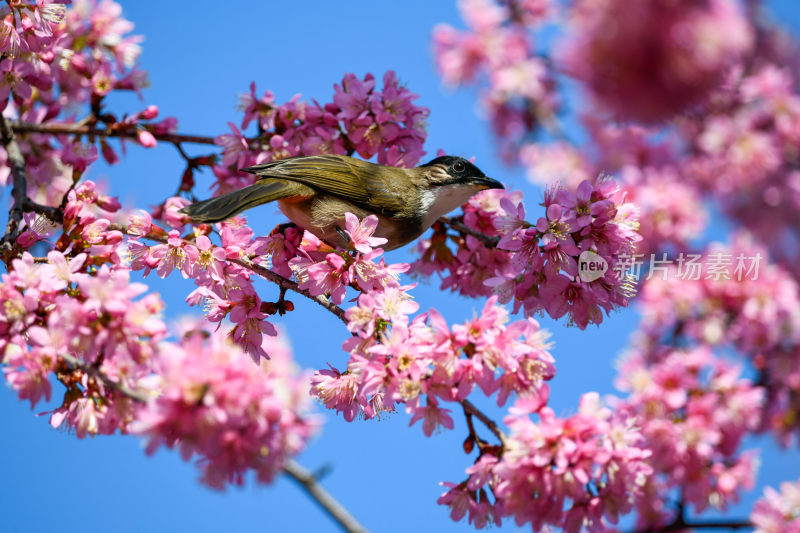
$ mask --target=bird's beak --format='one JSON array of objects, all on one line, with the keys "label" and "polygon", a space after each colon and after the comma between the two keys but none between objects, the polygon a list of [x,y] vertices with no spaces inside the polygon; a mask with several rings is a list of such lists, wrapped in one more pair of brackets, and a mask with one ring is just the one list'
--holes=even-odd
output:
[{"label": "bird's beak", "polygon": [[494,179],[487,177],[476,177],[471,179],[472,183],[484,189],[504,189],[504,186],[498,181]]}]

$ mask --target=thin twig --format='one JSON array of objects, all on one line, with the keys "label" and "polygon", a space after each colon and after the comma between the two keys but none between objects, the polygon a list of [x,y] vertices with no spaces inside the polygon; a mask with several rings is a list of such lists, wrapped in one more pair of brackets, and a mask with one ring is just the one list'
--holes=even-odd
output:
[{"label": "thin twig", "polygon": [[480,448],[482,441],[478,435],[474,427],[473,421],[472,419],[473,415],[462,405],[470,437],[477,443]]},{"label": "thin twig", "polygon": [[465,412],[475,416],[477,418],[497,437],[504,449],[508,438],[495,422],[468,400],[465,399],[460,402]]},{"label": "thin twig", "polygon": [[488,248],[496,248],[501,238],[497,236],[489,236],[466,225],[455,217],[441,217],[439,220],[445,224],[449,225],[451,228],[464,234],[470,235],[476,238],[484,244]]},{"label": "thin twig", "polygon": [[191,164],[192,160],[192,158],[184,151],[180,142],[172,142],[173,146],[174,146],[181,156],[187,163],[187,164]]},{"label": "thin twig", "polygon": [[293,479],[340,525],[344,531],[351,533],[366,533],[369,531],[361,524],[336,500],[320,485],[315,477],[307,470],[290,458],[285,462],[283,467],[286,474]]},{"label": "thin twig", "polygon": [[[20,122],[14,122],[10,124],[14,132],[54,134],[71,134],[106,137],[129,138],[134,139],[138,137],[138,132],[135,127],[117,128],[110,128],[106,129],[71,123],[56,123],[40,124]],[[174,133],[153,133],[154,137],[159,140],[175,144],[185,142],[199,144],[215,145],[214,137]]]}]

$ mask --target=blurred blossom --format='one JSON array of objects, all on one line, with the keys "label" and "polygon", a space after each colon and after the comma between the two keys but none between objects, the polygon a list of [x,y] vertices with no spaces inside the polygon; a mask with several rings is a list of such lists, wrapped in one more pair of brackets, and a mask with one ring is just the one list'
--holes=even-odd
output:
[{"label": "blurred blossom", "polygon": [[662,121],[707,98],[710,90],[720,83],[730,68],[749,51],[753,41],[753,33],[736,0],[710,0],[703,2],[688,0],[655,0],[644,2],[631,2],[624,0],[578,0],[569,11],[569,32],[558,54],[566,72],[584,82],[596,100],[618,117],[650,122]]}]

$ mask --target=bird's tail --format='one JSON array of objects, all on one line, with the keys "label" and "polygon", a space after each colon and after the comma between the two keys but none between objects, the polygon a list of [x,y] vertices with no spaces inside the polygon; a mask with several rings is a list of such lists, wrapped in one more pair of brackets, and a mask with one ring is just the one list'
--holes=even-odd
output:
[{"label": "bird's tail", "polygon": [[245,210],[265,203],[296,194],[294,184],[278,181],[271,181],[267,182],[260,182],[226,194],[206,200],[194,203],[183,208],[179,212],[188,215],[194,222],[215,223],[227,219]]}]

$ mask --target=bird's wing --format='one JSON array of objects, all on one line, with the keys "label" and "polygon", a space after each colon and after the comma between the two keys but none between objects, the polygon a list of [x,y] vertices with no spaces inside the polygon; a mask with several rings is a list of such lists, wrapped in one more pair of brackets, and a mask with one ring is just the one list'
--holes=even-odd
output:
[{"label": "bird's wing", "polygon": [[338,155],[321,155],[315,156],[289,158],[247,168],[242,170],[258,175],[264,180],[275,178],[289,180],[304,184],[312,188],[346,200],[370,212],[377,212],[385,216],[391,216],[402,210],[404,206],[401,194],[401,184],[392,179],[392,175],[381,166],[357,159]]}]

